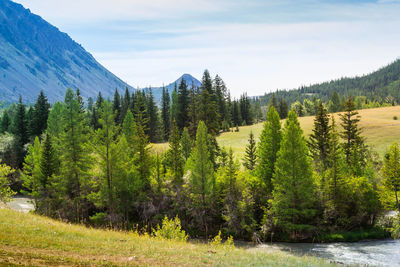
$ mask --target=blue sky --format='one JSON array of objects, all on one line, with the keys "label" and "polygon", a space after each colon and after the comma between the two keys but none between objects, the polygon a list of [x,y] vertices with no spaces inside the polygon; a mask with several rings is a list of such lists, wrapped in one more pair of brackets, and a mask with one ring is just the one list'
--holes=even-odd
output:
[{"label": "blue sky", "polygon": [[310,0],[282,0],[278,1],[244,0],[78,0],[65,1],[43,0],[16,0],[32,11],[67,33],[96,57],[104,66],[134,87],[157,86],[170,83],[184,73],[189,73],[200,79],[204,69],[208,68],[212,75],[218,74],[223,78],[235,97],[246,90],[250,95],[257,95],[278,89],[292,88],[342,77],[366,74],[393,61],[400,56],[400,0],[356,1]]}]

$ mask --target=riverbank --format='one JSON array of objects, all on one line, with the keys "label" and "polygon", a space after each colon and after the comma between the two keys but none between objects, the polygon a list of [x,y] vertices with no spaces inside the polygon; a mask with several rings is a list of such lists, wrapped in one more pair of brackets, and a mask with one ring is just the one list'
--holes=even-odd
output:
[{"label": "riverbank", "polygon": [[274,250],[255,251],[239,248],[228,249],[223,247],[215,248],[207,244],[196,244],[155,239],[146,235],[142,236],[132,232],[130,233],[106,230],[91,229],[80,225],[72,225],[33,214],[18,212],[8,209],[0,209],[0,264],[11,265],[42,266],[69,265],[102,266],[226,266],[332,266],[328,261],[308,256],[294,256],[288,253]]}]

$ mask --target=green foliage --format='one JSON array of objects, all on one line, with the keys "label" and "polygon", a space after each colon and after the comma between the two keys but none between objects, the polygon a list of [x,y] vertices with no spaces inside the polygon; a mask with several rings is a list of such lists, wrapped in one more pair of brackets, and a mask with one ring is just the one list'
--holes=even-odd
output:
[{"label": "green foliage", "polygon": [[382,173],[384,177],[384,184],[388,190],[390,190],[395,196],[397,209],[400,211],[400,207],[398,197],[398,192],[400,189],[400,151],[399,147],[397,143],[393,143],[390,148],[384,160],[384,164],[382,169]]},{"label": "green foliage", "polygon": [[391,233],[393,238],[398,239],[400,238],[400,215],[398,214],[395,218],[393,224],[393,228],[391,229]]},{"label": "green foliage", "polygon": [[1,159],[0,161],[0,202],[8,202],[15,193],[15,192],[12,191],[9,186],[8,176],[12,174],[14,171],[12,168],[4,164],[1,164]]},{"label": "green foliage", "polygon": [[181,222],[177,215],[174,219],[169,219],[166,215],[162,222],[162,226],[157,225],[157,228],[153,230],[153,234],[156,238],[160,238],[170,240],[174,240],[186,242],[188,238],[188,236],[185,231],[181,229]]},{"label": "green foliage", "polygon": [[225,249],[230,250],[235,248],[232,235],[231,237],[230,235],[225,242],[222,242],[222,235],[220,230],[217,235],[211,240],[210,244],[212,248],[216,250],[219,249]]},{"label": "green foliage", "polygon": [[292,109],[285,124],[285,128],[283,132],[282,141],[275,167],[275,172],[272,180],[274,188],[272,193],[274,198],[271,201],[275,224],[285,232],[290,234],[290,238],[295,240],[302,237],[313,229],[313,225],[312,221],[316,213],[315,204],[315,186],[312,174],[311,161],[309,157],[309,152],[295,112]]},{"label": "green foliage", "polygon": [[254,135],[251,131],[250,133],[249,140],[249,144],[246,146],[244,162],[243,164],[247,169],[251,171],[255,169],[256,168],[257,160],[257,148],[256,143],[254,137]]},{"label": "green foliage", "polygon": [[266,122],[264,124],[262,133],[261,133],[258,151],[259,164],[257,170],[259,175],[263,180],[266,185],[267,194],[271,193],[273,188],[271,180],[273,176],[275,169],[275,163],[277,159],[277,154],[280,148],[282,135],[281,130],[281,125],[278,113],[272,105],[268,110]]},{"label": "green foliage", "polygon": [[180,143],[182,151],[182,155],[186,161],[189,157],[192,150],[192,141],[187,128],[185,127],[182,133]]}]

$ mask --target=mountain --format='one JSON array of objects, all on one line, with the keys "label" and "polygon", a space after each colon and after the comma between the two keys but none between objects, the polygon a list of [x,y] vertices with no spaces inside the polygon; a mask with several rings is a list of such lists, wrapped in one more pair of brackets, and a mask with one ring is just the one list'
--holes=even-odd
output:
[{"label": "mountain", "polygon": [[40,90],[44,90],[50,101],[63,100],[66,88],[79,88],[83,97],[96,96],[100,90],[104,96],[112,96],[116,88],[124,89],[128,85],[97,62],[94,57],[65,33],[61,32],[53,26],[21,5],[8,0],[0,0],[0,101],[13,102],[18,100],[19,95],[22,95],[24,102],[34,102]]},{"label": "mountain", "polygon": [[[190,89],[193,85],[195,87],[199,87],[202,85],[201,82],[191,75],[189,74],[183,74],[180,78],[173,82],[165,86],[166,90],[167,88],[170,95],[174,89],[176,83],[177,89],[183,78]],[[152,92],[156,102],[160,103],[161,102],[162,94],[162,88],[164,87],[151,87]],[[150,88],[144,88],[144,90],[148,90]]]},{"label": "mountain", "polygon": [[400,104],[400,59],[398,59],[393,62],[369,74],[358,77],[348,78],[343,78],[313,85],[308,86],[304,86],[294,90],[280,90],[266,94],[258,98],[266,105],[274,93],[277,98],[284,98],[288,103],[292,103],[298,100],[301,101],[314,98],[320,99],[327,102],[335,91],[340,95],[349,96],[364,96],[371,100],[377,101],[381,103],[384,102]]}]

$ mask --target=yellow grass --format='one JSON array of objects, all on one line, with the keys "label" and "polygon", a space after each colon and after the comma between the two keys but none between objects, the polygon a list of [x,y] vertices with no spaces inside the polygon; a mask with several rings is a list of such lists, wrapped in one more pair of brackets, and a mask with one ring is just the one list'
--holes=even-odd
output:
[{"label": "yellow grass", "polygon": [[216,248],[206,244],[187,243],[157,239],[147,236],[141,236],[133,232],[129,233],[87,228],[83,226],[63,223],[37,215],[20,213],[10,210],[0,208],[0,266],[11,266],[16,265],[21,266],[329,266],[325,260],[309,257],[296,257],[283,252],[266,250],[262,251],[255,250]]},{"label": "yellow grass", "polygon": [[[361,117],[360,125],[363,129],[363,136],[366,137],[367,144],[370,146],[382,156],[393,141],[400,142],[400,120],[394,120],[393,117],[396,116],[400,119],[400,106],[396,106],[392,107],[388,107],[371,109],[358,110]],[[220,146],[228,148],[231,146],[237,157],[242,158],[247,144],[250,131],[252,131],[258,141],[259,136],[262,130],[263,124],[261,123],[254,125],[241,127],[239,132],[222,133],[217,139]],[[305,135],[307,136],[312,132],[314,116],[298,118]],[[338,114],[334,114],[337,126],[340,122]]]}]

